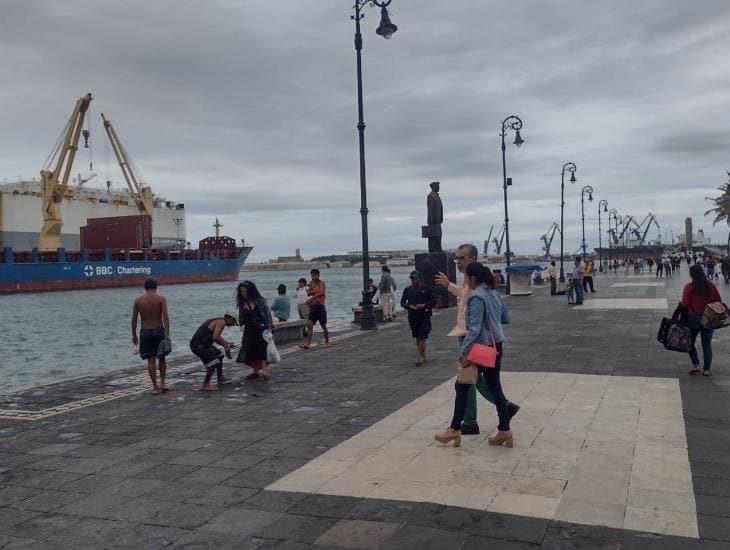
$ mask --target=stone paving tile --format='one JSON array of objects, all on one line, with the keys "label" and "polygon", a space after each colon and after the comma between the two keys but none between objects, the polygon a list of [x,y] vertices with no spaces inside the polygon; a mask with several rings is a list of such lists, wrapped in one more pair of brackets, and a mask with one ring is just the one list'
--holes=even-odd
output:
[{"label": "stone paving tile", "polygon": [[216,485],[205,489],[194,496],[188,498],[186,502],[197,504],[207,504],[220,505],[230,507],[238,505],[242,503],[260,491],[257,489],[243,488],[220,485]]},{"label": "stone paving tile", "polygon": [[296,514],[312,516],[335,518],[344,518],[362,501],[359,498],[324,495],[315,495],[308,496],[286,511],[291,514]]},{"label": "stone paving tile", "polygon": [[86,496],[84,493],[78,493],[63,491],[44,491],[34,496],[14,503],[13,506],[27,510],[32,510],[42,512],[49,512],[62,506],[80,499]]},{"label": "stone paving tile", "polygon": [[461,548],[467,536],[467,533],[458,533],[426,527],[413,525],[413,526],[406,525],[398,529],[382,544],[381,548],[388,550],[402,550],[406,549],[421,550],[457,550]]},{"label": "stone paving tile", "polygon": [[398,529],[398,525],[386,522],[381,522],[343,519],[338,522],[315,541],[317,546],[327,546],[358,549],[377,549]]},{"label": "stone paving tile", "polygon": [[[221,514],[217,515],[200,527],[200,531],[210,531],[218,533],[229,534],[234,535],[240,538],[251,535],[260,531],[268,531],[269,527],[282,517],[282,513],[255,510],[243,508],[230,508]],[[268,534],[275,534],[279,532],[272,530]]]},{"label": "stone paving tile", "polygon": [[284,513],[277,519],[266,526],[260,526],[256,528],[253,534],[260,537],[271,538],[282,540],[311,544],[315,542],[318,538],[332,527],[339,520],[332,518],[318,517],[288,514]]}]

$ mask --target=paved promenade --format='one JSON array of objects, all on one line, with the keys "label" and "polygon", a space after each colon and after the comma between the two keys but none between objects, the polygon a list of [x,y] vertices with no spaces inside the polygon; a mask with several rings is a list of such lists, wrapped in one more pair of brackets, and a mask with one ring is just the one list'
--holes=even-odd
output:
[{"label": "paved promenade", "polygon": [[[336,336],[333,349],[287,350],[270,383],[243,380],[236,364],[226,370],[237,382],[209,395],[195,391],[203,374],[191,360],[176,361],[169,369],[171,393],[152,398],[143,366],[108,376],[77,380],[0,397],[0,548],[366,548],[713,549],[730,548],[730,328],[715,332],[713,378],[689,377],[687,355],[666,351],[654,340],[660,318],[673,310],[688,274],[685,265],[680,276],[664,281],[651,276],[597,275],[597,294],[587,296],[584,306],[574,306],[540,288],[532,297],[506,297],[513,319],[503,362],[505,392],[523,407],[513,422],[515,448],[490,448],[485,439],[496,424],[496,412],[484,400],[479,401],[480,436],[466,436],[459,450],[434,443],[432,434],[446,426],[452,412],[456,343],[444,336],[453,325],[454,310],[435,315],[427,365],[414,367],[415,347],[403,318],[374,333],[349,332]],[[721,293],[730,301],[730,287],[720,284]]]}]

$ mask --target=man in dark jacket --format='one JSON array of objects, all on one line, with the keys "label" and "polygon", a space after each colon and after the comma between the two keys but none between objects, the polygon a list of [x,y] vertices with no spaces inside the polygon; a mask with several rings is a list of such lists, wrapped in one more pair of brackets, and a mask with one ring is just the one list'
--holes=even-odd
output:
[{"label": "man in dark jacket", "polygon": [[427,360],[425,352],[426,342],[431,329],[431,325],[430,320],[433,297],[430,289],[424,285],[421,275],[418,271],[412,271],[410,275],[411,285],[404,289],[401,301],[401,306],[408,311],[408,318],[413,338],[416,338],[417,348],[417,357],[416,366],[420,366]]}]

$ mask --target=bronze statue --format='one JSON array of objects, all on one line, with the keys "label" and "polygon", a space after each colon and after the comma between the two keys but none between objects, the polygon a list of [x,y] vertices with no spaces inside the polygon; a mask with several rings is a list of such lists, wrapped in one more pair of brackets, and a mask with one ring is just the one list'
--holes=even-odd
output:
[{"label": "bronze statue", "polygon": [[430,184],[431,191],[427,197],[427,225],[422,227],[422,237],[428,239],[428,252],[442,252],[441,237],[442,237],[441,226],[443,222],[443,207],[441,199],[439,195],[440,182],[435,181]]}]

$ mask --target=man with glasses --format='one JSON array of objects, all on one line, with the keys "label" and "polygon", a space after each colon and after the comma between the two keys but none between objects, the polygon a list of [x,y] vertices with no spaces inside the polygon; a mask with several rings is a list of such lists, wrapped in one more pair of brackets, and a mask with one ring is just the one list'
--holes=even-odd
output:
[{"label": "man with glasses", "polygon": [[[436,284],[440,284],[458,298],[458,305],[456,325],[448,335],[458,337],[460,344],[466,334],[465,310],[468,299],[471,292],[465,279],[460,287],[449,280],[446,274],[439,272],[435,277]],[[480,430],[477,421],[477,415],[476,390],[493,405],[494,399],[489,390],[483,377],[480,375],[475,386],[470,387],[467,406],[462,426],[462,435],[480,434]],[[478,261],[478,250],[473,244],[463,244],[458,247],[454,260],[460,273],[464,273],[466,268],[469,264]],[[507,402],[510,419],[517,413],[520,407],[513,403]]]}]

